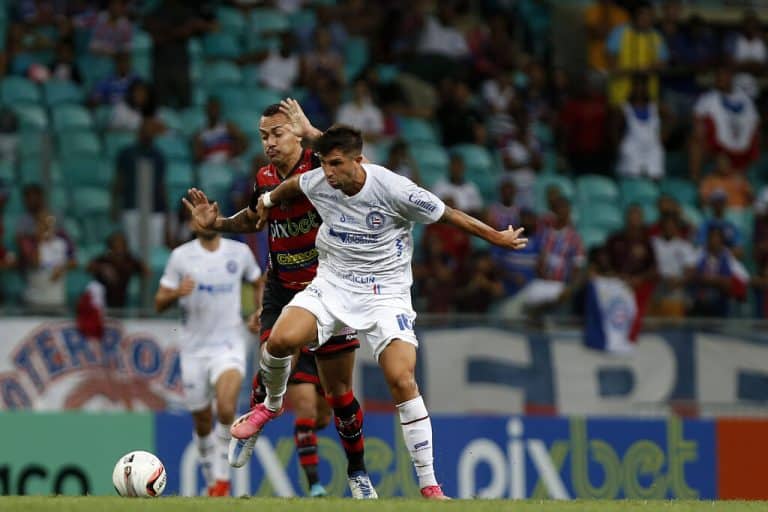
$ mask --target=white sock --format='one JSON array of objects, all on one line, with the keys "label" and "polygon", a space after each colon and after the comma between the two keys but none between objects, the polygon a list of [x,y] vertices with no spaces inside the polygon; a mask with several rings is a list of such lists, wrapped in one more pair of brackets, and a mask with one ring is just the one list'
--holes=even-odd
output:
[{"label": "white sock", "polygon": [[262,381],[264,384],[266,392],[265,406],[272,411],[278,411],[282,407],[284,395],[285,395],[290,374],[292,359],[291,355],[284,357],[274,357],[267,351],[266,347],[261,351],[260,366],[262,373]]},{"label": "white sock", "polygon": [[216,481],[230,481],[230,466],[228,460],[228,449],[231,438],[230,429],[232,424],[227,424],[217,423],[214,431],[215,445],[215,462],[213,468],[213,473]]},{"label": "white sock", "polygon": [[408,449],[418,477],[420,488],[437,485],[433,463],[433,451],[431,423],[428,412],[421,396],[415,398],[397,405],[405,443]]},{"label": "white sock", "polygon": [[215,442],[211,433],[201,437],[195,433],[194,437],[198,452],[201,469],[207,486],[210,487],[215,483],[214,467],[216,459],[215,452]]}]

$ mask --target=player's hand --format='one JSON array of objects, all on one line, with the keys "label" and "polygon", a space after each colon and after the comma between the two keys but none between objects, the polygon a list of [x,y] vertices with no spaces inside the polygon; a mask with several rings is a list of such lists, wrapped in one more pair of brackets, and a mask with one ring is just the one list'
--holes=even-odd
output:
[{"label": "player's hand", "polygon": [[189,276],[185,276],[182,280],[179,287],[177,292],[179,297],[183,297],[187,296],[193,292],[195,288],[196,284],[194,280]]},{"label": "player's hand", "polygon": [[294,135],[298,137],[307,137],[313,132],[314,128],[298,102],[292,98],[288,98],[280,101],[280,110],[289,120],[289,128]]},{"label": "player's hand", "polygon": [[186,197],[181,199],[189,211],[193,221],[201,228],[212,229],[219,214],[219,210],[217,202],[210,203],[204,192],[196,188],[192,188],[188,190],[189,201]]},{"label": "player's hand", "polygon": [[247,322],[247,327],[250,332],[257,335],[260,334],[261,324],[260,320],[260,316],[262,308],[260,306],[256,311],[249,316]]},{"label": "player's hand", "polygon": [[256,209],[257,218],[255,230],[259,231],[264,228],[267,222],[268,218],[268,212],[269,208],[264,205],[263,195],[259,197]]},{"label": "player's hand", "polygon": [[496,245],[512,249],[522,249],[526,247],[528,239],[520,237],[524,229],[522,228],[515,229],[510,225],[507,230],[498,232],[500,236]]}]

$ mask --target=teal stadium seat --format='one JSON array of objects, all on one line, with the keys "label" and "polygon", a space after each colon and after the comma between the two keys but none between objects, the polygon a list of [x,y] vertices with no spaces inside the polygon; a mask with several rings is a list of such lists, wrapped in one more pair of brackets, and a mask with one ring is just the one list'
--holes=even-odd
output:
[{"label": "teal stadium seat", "polygon": [[75,194],[75,190],[84,187],[102,188],[110,191],[114,175],[113,166],[99,159],[87,156],[74,157],[61,159],[60,163],[64,182],[68,186],[72,192],[73,202],[79,203],[82,199]]},{"label": "teal stadium seat", "polygon": [[66,277],[66,289],[67,303],[71,306],[76,305],[79,298],[85,290],[87,286],[93,279],[84,268],[78,267],[67,272]]},{"label": "teal stadium seat", "polygon": [[190,188],[194,183],[194,174],[192,168],[189,164],[181,162],[171,162],[167,167],[165,177],[167,187],[173,187]]},{"label": "teal stadium seat", "polygon": [[619,188],[621,195],[622,203],[625,207],[631,204],[636,203],[642,205],[650,204],[654,206],[658,198],[660,193],[656,184],[650,180],[640,179],[622,179],[619,184]]},{"label": "teal stadium seat", "polygon": [[7,184],[14,183],[16,179],[16,173],[13,162],[10,160],[0,160],[0,182]]},{"label": "teal stadium seat", "polygon": [[143,30],[139,29],[134,29],[131,41],[131,46],[132,52],[150,52],[153,48],[153,42],[152,38],[149,33]]},{"label": "teal stadium seat", "polygon": [[48,192],[48,202],[53,211],[58,212],[68,212],[70,203],[66,188],[61,184],[55,184]]},{"label": "teal stadium seat", "polygon": [[478,171],[487,171],[493,169],[494,165],[493,157],[487,149],[481,146],[473,144],[460,144],[450,148],[450,153],[461,155],[465,164],[467,175],[469,176]]},{"label": "teal stadium seat", "polygon": [[288,16],[277,9],[267,8],[256,8],[251,11],[250,20],[250,27],[252,31],[259,34],[280,33],[290,29],[290,22]]},{"label": "teal stadium seat", "polygon": [[47,129],[49,124],[47,116],[44,109],[40,105],[25,104],[20,105],[12,105],[11,107],[18,119],[21,130],[41,131]]},{"label": "teal stadium seat", "polygon": [[136,135],[134,133],[124,132],[107,132],[104,136],[104,148],[105,156],[110,160],[108,161],[113,162],[119,153],[125,148],[135,143],[136,139]]},{"label": "teal stadium seat", "polygon": [[0,271],[0,289],[2,289],[2,296],[7,304],[21,304],[23,300],[23,295],[26,285],[19,272],[14,269],[8,270]]},{"label": "teal stadium seat", "polygon": [[434,127],[428,122],[420,118],[406,117],[401,117],[398,119],[401,136],[411,144],[419,144],[423,143],[436,144],[440,144],[438,135]]},{"label": "teal stadium seat", "polygon": [[662,194],[668,195],[674,198],[682,205],[696,205],[698,202],[698,192],[694,184],[688,180],[677,178],[665,178],[660,184],[660,190]]},{"label": "teal stadium seat", "polygon": [[551,186],[556,186],[560,191],[562,195],[572,201],[574,194],[574,186],[570,178],[566,176],[553,174],[543,174],[538,176],[534,185],[535,207],[537,211],[542,212],[546,211],[547,207],[546,198],[546,191]]},{"label": "teal stadium seat", "polygon": [[138,51],[134,51],[131,57],[132,61],[132,70],[145,81],[151,82],[153,77],[152,60],[151,52],[147,50],[140,50]]},{"label": "teal stadium seat", "polygon": [[695,205],[690,203],[686,203],[681,205],[683,219],[692,225],[694,229],[699,227],[702,224],[704,217],[702,213]]},{"label": "teal stadium seat", "polygon": [[164,135],[156,139],[155,142],[156,147],[161,151],[168,160],[175,160],[188,161],[190,158],[190,150],[189,143],[184,139],[175,135]]},{"label": "teal stadium seat", "polygon": [[76,131],[74,132],[60,132],[58,136],[58,141],[59,155],[63,157],[70,158],[75,156],[82,157],[98,158],[102,156],[102,149],[100,141],[94,132],[86,131]]},{"label": "teal stadium seat", "polygon": [[170,251],[165,247],[153,247],[150,252],[149,266],[153,273],[161,273],[164,269],[167,262],[170,256]]},{"label": "teal stadium seat", "polygon": [[[25,184],[36,183],[45,184],[44,173],[44,162],[42,158],[38,156],[26,157],[20,160],[18,168],[19,172],[19,180],[21,184]],[[48,164],[48,172],[50,180],[50,184],[55,185],[63,183],[63,176],[58,162],[53,158]]]},{"label": "teal stadium seat", "polygon": [[239,37],[244,33],[248,20],[239,10],[231,7],[220,7],[216,9],[216,19],[222,31]]},{"label": "teal stadium seat", "polygon": [[344,47],[344,55],[345,59],[344,64],[345,70],[345,74],[348,79],[353,79],[357,77],[367,64],[369,59],[369,53],[367,40],[362,37],[349,37]]},{"label": "teal stadium seat", "polygon": [[46,131],[30,130],[24,130],[19,133],[17,150],[18,154],[21,158],[36,157],[45,152],[46,146],[52,143],[49,135]]},{"label": "teal stadium seat", "polygon": [[243,81],[243,74],[239,68],[233,62],[223,61],[216,61],[206,65],[203,70],[203,81],[207,89],[211,89],[223,85],[240,85]]},{"label": "teal stadium seat", "polygon": [[584,247],[588,250],[594,247],[598,247],[604,243],[607,238],[608,234],[606,231],[598,227],[592,226],[582,228],[578,230],[582,240]]},{"label": "teal stadium seat", "polygon": [[8,196],[5,207],[4,213],[9,216],[14,215],[22,214],[24,210],[21,191],[18,186],[11,185],[8,190]]},{"label": "teal stadium seat", "polygon": [[177,111],[172,108],[168,107],[160,107],[158,110],[158,116],[168,128],[168,129],[172,131],[183,132],[183,122],[180,115]]},{"label": "teal stadium seat", "polygon": [[66,105],[58,105],[52,108],[52,118],[54,130],[61,133],[66,132],[70,132],[73,130],[89,130],[94,128],[93,118],[90,113],[85,107],[78,105],[64,104]]},{"label": "teal stadium seat", "polygon": [[63,218],[61,222],[64,229],[72,241],[74,243],[79,246],[83,241],[83,232],[82,227],[80,222],[76,217],[68,216]]},{"label": "teal stadium seat", "polygon": [[103,56],[86,53],[78,56],[76,61],[85,81],[85,87],[89,90],[112,73],[114,68],[114,64],[113,59]]},{"label": "teal stadium seat", "polygon": [[584,175],[576,179],[576,195],[578,203],[589,204],[599,201],[617,203],[619,198],[619,191],[614,181],[606,177],[598,175]]},{"label": "teal stadium seat", "polygon": [[228,202],[230,190],[236,173],[229,166],[209,163],[203,163],[198,168],[199,181],[203,190],[205,190],[211,200],[218,201],[221,207]]},{"label": "teal stadium seat", "polygon": [[447,177],[449,165],[449,156],[445,149],[439,145],[422,144],[411,149],[411,154],[415,161],[419,169],[420,174],[425,186],[428,188],[432,187],[439,179]]},{"label": "teal stadium seat", "polygon": [[43,89],[45,100],[48,106],[52,106],[62,104],[75,104],[82,103],[85,95],[78,85],[69,81],[55,80],[51,80],[43,84]]},{"label": "teal stadium seat", "polygon": [[623,212],[619,208],[615,202],[594,202],[592,203],[580,203],[578,209],[579,218],[578,225],[580,230],[589,228],[598,229],[610,233],[619,229],[623,226],[624,220]]},{"label": "teal stadium seat", "polygon": [[316,14],[314,10],[305,8],[296,11],[288,15],[290,25],[294,31],[304,31],[309,32],[316,26]]},{"label": "teal stadium seat", "polygon": [[8,76],[0,81],[0,97],[5,105],[37,104],[41,104],[41,94],[37,85],[28,79],[17,76]]},{"label": "teal stadium seat", "polygon": [[260,146],[259,123],[262,111],[250,109],[246,109],[244,110],[232,111],[227,113],[227,120],[230,121],[236,125],[244,132],[249,141],[250,145]]},{"label": "teal stadium seat", "polygon": [[233,35],[221,32],[216,32],[204,36],[202,43],[203,53],[207,58],[218,59],[234,59],[240,56],[241,52],[241,48],[237,37]]},{"label": "teal stadium seat", "polygon": [[185,137],[190,137],[199,131],[205,123],[205,115],[203,111],[200,107],[196,107],[189,107],[180,112],[180,119],[182,120],[183,126],[182,132]]}]

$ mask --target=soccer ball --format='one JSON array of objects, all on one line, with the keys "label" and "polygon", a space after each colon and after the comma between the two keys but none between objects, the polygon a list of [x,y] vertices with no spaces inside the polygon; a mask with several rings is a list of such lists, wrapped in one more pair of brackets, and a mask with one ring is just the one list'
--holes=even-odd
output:
[{"label": "soccer ball", "polygon": [[144,451],[134,451],[125,455],[118,460],[114,468],[112,478],[113,484],[118,494],[124,497],[156,497],[161,495],[165,489],[167,477],[165,469],[161,461],[154,454]]}]

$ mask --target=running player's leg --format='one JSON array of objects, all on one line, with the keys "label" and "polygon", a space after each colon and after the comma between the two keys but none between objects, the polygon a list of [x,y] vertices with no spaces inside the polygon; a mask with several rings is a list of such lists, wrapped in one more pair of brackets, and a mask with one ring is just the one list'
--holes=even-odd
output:
[{"label": "running player's leg", "polygon": [[412,342],[398,339],[393,339],[380,354],[378,359],[398,411],[404,438],[417,474],[422,495],[429,498],[440,498],[444,497],[435,477],[433,457],[432,429],[428,412],[421,396],[415,379],[416,347]]},{"label": "running player's leg", "polygon": [[230,429],[234,419],[239,394],[243,378],[241,370],[237,368],[230,368],[223,371],[216,380],[215,388],[217,423],[214,430],[215,444],[215,457],[213,469],[216,483],[210,494],[220,496],[228,496],[230,489],[230,466],[228,460],[228,449],[231,438]]},{"label": "running player's leg", "polygon": [[214,464],[215,466],[215,441],[212,432],[212,410],[209,404],[203,408],[191,412],[194,425],[194,437],[195,443],[198,453],[198,458],[207,489],[210,491],[215,485]]},{"label": "running player's leg", "polygon": [[215,442],[212,433],[212,416],[211,401],[208,376],[208,366],[204,358],[182,353],[180,360],[181,364],[182,376],[186,406],[191,413],[194,425],[194,442],[198,452],[198,458],[206,485],[209,490],[215,485],[215,479],[213,469],[215,461]]},{"label": "running player's leg", "polygon": [[[318,470],[319,463],[317,437],[316,433],[317,427],[317,412],[319,399],[316,385],[307,382],[302,383],[289,383],[287,391],[287,397],[293,408],[295,416],[294,431],[294,439],[300,464],[304,472],[308,482],[311,496],[325,496],[325,490],[320,484]],[[301,354],[300,357],[313,358],[307,354]]]}]

